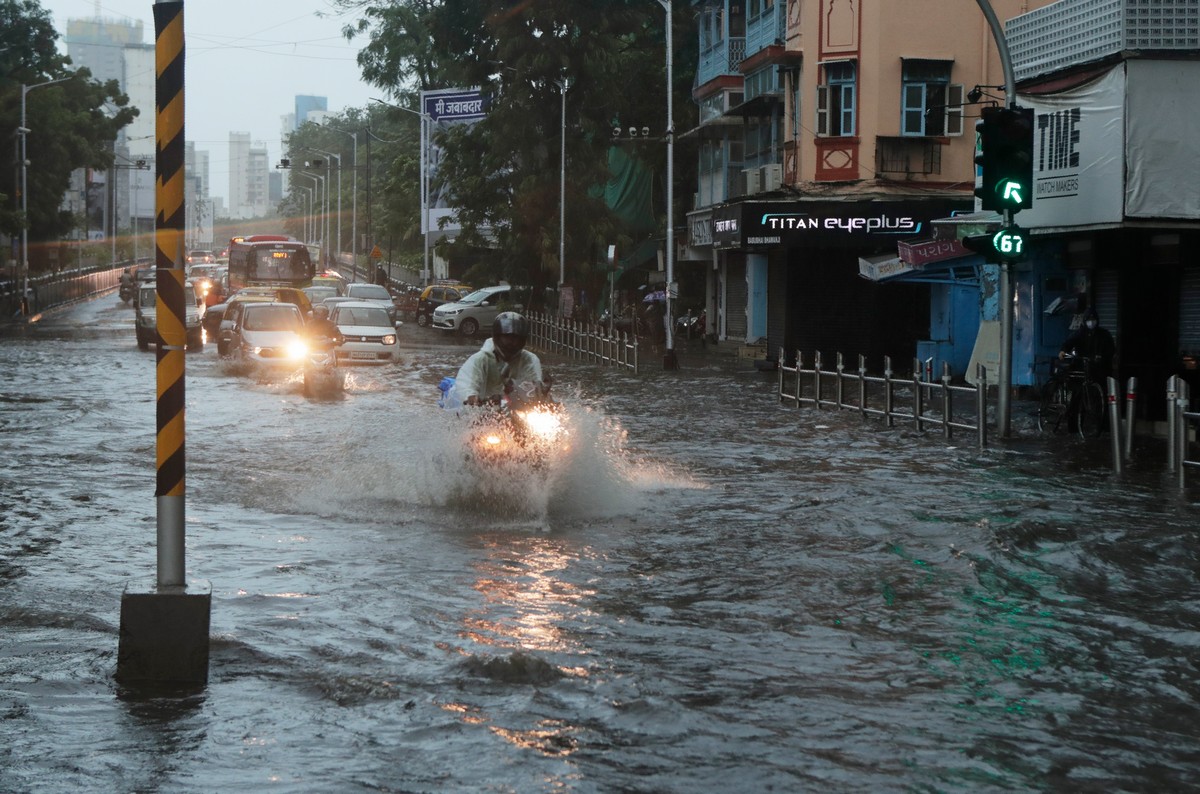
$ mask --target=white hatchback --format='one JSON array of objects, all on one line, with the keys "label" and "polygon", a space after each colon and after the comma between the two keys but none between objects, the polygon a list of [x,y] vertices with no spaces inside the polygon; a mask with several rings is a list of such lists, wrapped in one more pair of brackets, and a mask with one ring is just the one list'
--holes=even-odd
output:
[{"label": "white hatchback", "polygon": [[400,361],[397,327],[401,323],[389,320],[386,311],[376,304],[363,301],[343,301],[333,305],[330,314],[330,320],[339,328],[346,341],[336,349],[338,364],[383,364],[396,363]]}]

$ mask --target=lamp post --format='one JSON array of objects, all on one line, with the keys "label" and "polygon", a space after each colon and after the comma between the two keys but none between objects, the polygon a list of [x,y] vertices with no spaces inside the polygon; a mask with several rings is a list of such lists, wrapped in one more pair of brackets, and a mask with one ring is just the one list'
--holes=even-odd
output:
[{"label": "lamp post", "polygon": [[674,347],[672,309],[672,294],[674,258],[673,211],[674,152],[673,147],[674,130],[673,119],[673,57],[672,7],[670,0],[657,0],[666,13],[666,81],[667,117],[666,139],[667,145],[666,225],[666,274],[665,327],[666,350],[664,357],[664,369],[677,369],[678,364]]},{"label": "lamp post", "polygon": [[[319,175],[310,174],[298,171],[293,171],[293,176],[297,176],[308,179],[314,180],[314,204],[316,204],[315,195],[316,186],[320,184],[323,190],[324,184],[324,178]],[[314,216],[312,229],[319,245],[324,249],[324,234],[323,225],[318,224]]]},{"label": "lamp post", "polygon": [[357,132],[351,132],[334,127],[328,127],[328,129],[350,135],[353,140],[352,163],[353,172],[352,187],[352,256],[356,270],[357,268],[357,228],[357,175],[358,171],[357,160]]},{"label": "lamp post", "polygon": [[302,213],[302,239],[306,242],[310,242],[310,233],[309,226],[312,203],[313,188],[301,185],[298,186],[294,185],[290,189],[305,191],[304,194],[298,195],[298,199],[302,199],[307,203],[299,207]]},{"label": "lamp post", "polygon": [[[315,152],[330,157],[336,158],[338,162],[337,185],[337,215],[338,219],[336,241],[336,252],[340,255],[342,248],[341,230],[342,226],[342,217],[341,200],[342,196],[341,173],[342,169],[341,160],[341,155],[317,149],[311,149]],[[328,174],[328,159],[327,162],[327,176]]]},{"label": "lamp post", "polygon": [[21,196],[22,221],[21,244],[22,294],[20,300],[23,314],[29,314],[28,298],[29,290],[28,227],[28,199],[27,172],[28,163],[26,147],[26,139],[31,130],[27,127],[26,96],[33,89],[65,81],[71,78],[63,77],[31,85],[21,84],[20,122],[17,131],[20,136]]},{"label": "lamp post", "polygon": [[570,84],[569,78],[564,77],[556,82],[560,86],[561,100],[561,135],[560,158],[560,227],[559,256],[560,272],[559,276],[560,306],[562,298],[562,290],[565,283],[565,155],[566,133],[566,93]]},{"label": "lamp post", "polygon": [[432,120],[430,116],[422,110],[415,110],[372,97],[375,102],[419,116],[421,120],[420,155],[420,169],[421,173],[420,188],[422,207],[422,227],[424,243],[423,278],[426,285],[432,281],[432,277],[429,252],[430,212],[428,196],[427,141],[429,132],[428,127]]}]

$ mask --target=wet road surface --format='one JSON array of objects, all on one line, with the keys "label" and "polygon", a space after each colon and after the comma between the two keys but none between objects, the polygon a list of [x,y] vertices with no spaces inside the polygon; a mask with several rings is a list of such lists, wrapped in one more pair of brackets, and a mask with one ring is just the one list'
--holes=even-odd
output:
[{"label": "wet road surface", "polygon": [[476,345],[406,324],[400,367],[353,371],[344,399],[308,400],[295,377],[262,377],[218,361],[213,346],[187,355],[187,575],[212,583],[210,683],[191,698],[142,698],[114,684],[121,590],[155,575],[154,354],[135,349],[131,310],[108,297],[45,317],[34,331],[0,339],[0,791],[580,791],[1185,791],[1200,785],[1200,590],[1195,496],[1170,485],[1156,452],[1117,479],[1105,467],[1105,449],[1023,435],[983,450],[840,413],[778,405],[773,379],[730,358],[684,352],[678,373],[648,366],[638,375],[545,357],[570,416],[573,443],[546,468],[491,483],[463,462],[463,424],[435,407],[436,386]]}]

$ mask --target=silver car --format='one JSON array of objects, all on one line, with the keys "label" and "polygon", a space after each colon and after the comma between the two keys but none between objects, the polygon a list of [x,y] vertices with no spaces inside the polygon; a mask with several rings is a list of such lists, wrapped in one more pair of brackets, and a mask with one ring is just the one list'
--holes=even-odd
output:
[{"label": "silver car", "polygon": [[451,331],[459,330],[464,336],[473,336],[482,328],[490,329],[493,321],[501,309],[500,305],[508,296],[511,289],[510,285],[500,285],[475,290],[456,302],[443,304],[434,310],[431,324],[434,328]]},{"label": "silver car", "polygon": [[307,348],[304,339],[304,320],[299,309],[294,303],[272,302],[247,302],[242,306],[229,330],[228,351],[235,359],[271,367],[297,368],[302,365]]},{"label": "silver car", "polygon": [[346,339],[336,350],[338,364],[388,364],[400,361],[397,328],[399,321],[389,321],[385,310],[374,304],[361,301],[342,301],[332,307],[330,319],[338,328]]}]

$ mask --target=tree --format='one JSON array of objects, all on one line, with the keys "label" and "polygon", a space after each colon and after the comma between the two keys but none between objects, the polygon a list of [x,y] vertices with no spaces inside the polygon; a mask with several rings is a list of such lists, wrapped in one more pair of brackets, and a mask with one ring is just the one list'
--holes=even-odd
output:
[{"label": "tree", "polygon": [[63,78],[61,83],[26,92],[26,127],[32,131],[26,138],[28,195],[28,219],[21,218],[18,152],[14,146],[14,168],[0,169],[0,193],[10,197],[0,215],[0,232],[16,237],[27,221],[30,241],[54,239],[71,230],[76,220],[60,209],[62,198],[69,186],[71,172],[79,168],[107,169],[113,162],[112,146],[118,131],[132,121],[139,111],[128,106],[128,100],[114,80],[103,84],[91,79],[88,69],[71,70],[69,59],[57,53],[57,35],[48,12],[34,0],[0,0],[0,117],[0,130],[15,130],[20,124],[22,85],[31,86]]},{"label": "tree", "polygon": [[[566,258],[570,282],[578,284],[600,277],[590,264],[601,262],[608,243],[627,250],[638,232],[615,219],[599,194],[608,179],[608,155],[614,125],[650,127],[654,142],[628,151],[654,174],[665,172],[664,13],[656,0],[609,0],[603,3],[549,2],[516,4],[502,0],[411,0],[388,4],[343,2],[364,9],[365,18],[352,33],[371,35],[363,57],[365,78],[396,95],[425,88],[480,86],[491,99],[487,115],[479,124],[446,131],[438,141],[447,151],[441,166],[453,190],[463,232],[441,252],[471,264],[466,278],[481,282],[502,277],[537,287],[558,282],[560,148],[563,138],[561,79],[571,81],[566,94]],[[676,70],[676,131],[690,128],[683,123],[695,60],[676,53],[676,60],[686,68]],[[663,229],[667,213],[660,200],[652,226]],[[681,169],[680,182],[686,184],[687,169]],[[660,178],[656,194],[665,194]]]}]

